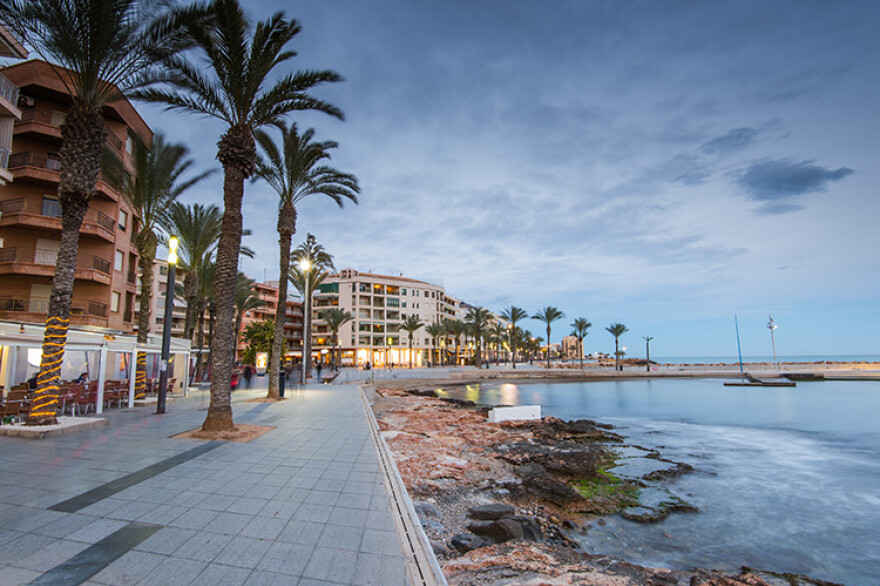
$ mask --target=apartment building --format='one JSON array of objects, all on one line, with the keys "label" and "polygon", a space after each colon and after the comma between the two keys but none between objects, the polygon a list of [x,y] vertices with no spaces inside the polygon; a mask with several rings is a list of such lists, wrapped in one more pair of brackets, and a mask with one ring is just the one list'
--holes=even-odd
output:
[{"label": "apartment building", "polygon": [[[279,299],[278,281],[270,281],[263,283],[254,283],[253,290],[263,303],[261,307],[246,311],[241,317],[241,326],[237,340],[236,351],[236,359],[240,360],[247,345],[243,340],[241,335],[249,324],[260,321],[275,320]],[[294,299],[289,294],[286,304],[286,317],[284,331],[287,351],[285,356],[297,358],[302,356],[304,317],[302,302]]]},{"label": "apartment building", "polygon": [[[161,335],[164,327],[164,316],[169,270],[167,260],[154,259],[152,268],[153,276],[151,291],[151,307],[148,331],[154,335]],[[171,337],[183,338],[185,333],[186,303],[179,299],[174,299],[174,305],[172,309],[172,316]],[[134,304],[134,320],[132,326],[134,331],[138,332],[138,322],[139,314],[141,281],[139,267],[136,267],[137,274],[136,281],[136,292]],[[178,266],[175,272],[175,282],[182,287],[185,274]]]},{"label": "apartment building", "polygon": [[[315,291],[312,306],[313,326],[312,335],[313,350],[326,356],[332,347],[332,333],[323,317],[323,312],[334,306],[350,313],[355,318],[339,329],[339,343],[342,365],[362,365],[368,362],[377,367],[388,365],[408,365],[410,356],[408,333],[400,327],[407,316],[416,315],[423,324],[439,323],[444,319],[461,319],[461,302],[445,293],[441,285],[403,277],[359,272],[348,267],[326,278]],[[413,366],[426,366],[432,347],[432,339],[420,328],[413,337]]]},{"label": "apartment building", "polygon": [[[18,106],[19,90],[15,83],[0,73],[0,187],[13,180],[13,176],[8,167],[8,161],[12,151],[13,130],[15,122],[21,119],[22,113]],[[17,59],[26,59],[27,51],[16,37],[0,23],[0,58]]]},{"label": "apartment building", "polygon": [[[8,165],[16,180],[0,188],[0,235],[6,242],[0,252],[0,276],[4,284],[0,298],[0,319],[33,323],[44,322],[60,242],[61,210],[57,197],[60,163],[61,126],[71,101],[57,76],[46,62],[32,60],[11,65],[0,72],[20,89],[21,119],[15,122],[13,130],[14,146]],[[136,218],[120,194],[106,181],[99,179],[96,194],[90,204],[81,228],[71,311],[71,325],[132,331],[137,279]],[[118,156],[129,173],[133,173],[132,154],[135,136],[149,146],[153,133],[128,101],[121,100],[107,105],[104,110],[109,151]]]},{"label": "apartment building", "polygon": [[563,357],[567,359],[576,359],[580,358],[580,345],[576,336],[567,336],[562,338],[561,343],[561,352]]}]

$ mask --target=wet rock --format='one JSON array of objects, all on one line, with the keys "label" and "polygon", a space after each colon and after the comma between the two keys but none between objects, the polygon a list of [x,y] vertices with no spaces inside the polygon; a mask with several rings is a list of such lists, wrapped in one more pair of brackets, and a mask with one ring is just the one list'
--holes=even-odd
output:
[{"label": "wet rock", "polygon": [[451,557],[453,553],[445,544],[439,541],[435,540],[430,540],[429,542],[435,555],[444,558]]},{"label": "wet rock", "polygon": [[520,525],[522,533],[522,538],[530,541],[539,542],[544,539],[543,533],[538,523],[533,518],[522,516],[512,516],[506,519],[515,522]]},{"label": "wet rock", "polygon": [[444,525],[438,521],[433,519],[421,519],[420,522],[423,527],[436,533],[441,534],[445,531]]},{"label": "wet rock", "polygon": [[471,533],[461,533],[454,536],[450,539],[450,545],[456,550],[461,553],[465,553],[489,545],[488,541]]},{"label": "wet rock", "polygon": [[516,512],[513,506],[502,504],[493,504],[495,503],[470,508],[468,511],[468,517],[472,519],[481,520],[496,520],[506,516],[512,515]]}]

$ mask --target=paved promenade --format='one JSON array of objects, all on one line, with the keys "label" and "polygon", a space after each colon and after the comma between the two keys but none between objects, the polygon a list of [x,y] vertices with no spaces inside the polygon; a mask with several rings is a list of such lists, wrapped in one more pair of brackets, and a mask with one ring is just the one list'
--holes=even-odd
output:
[{"label": "paved promenade", "polygon": [[0,437],[0,584],[38,584],[263,585],[373,584],[391,586],[408,584],[406,565],[379,461],[357,387],[349,386],[312,386],[287,392],[288,401],[277,404],[250,403],[243,400],[265,394],[264,390],[233,393],[235,422],[276,426],[274,430],[246,444],[173,439],[169,436],[200,426],[209,400],[205,391],[194,391],[189,398],[169,401],[167,414],[158,417],[148,408],[109,411],[110,426],[39,440]]}]

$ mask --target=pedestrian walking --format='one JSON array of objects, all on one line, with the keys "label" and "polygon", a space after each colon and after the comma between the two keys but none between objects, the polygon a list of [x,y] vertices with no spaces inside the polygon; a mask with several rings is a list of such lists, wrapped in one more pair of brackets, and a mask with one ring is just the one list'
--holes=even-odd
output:
[{"label": "pedestrian walking", "polygon": [[319,383],[321,382],[322,364],[321,362],[318,362],[316,368],[317,375],[317,379]]}]

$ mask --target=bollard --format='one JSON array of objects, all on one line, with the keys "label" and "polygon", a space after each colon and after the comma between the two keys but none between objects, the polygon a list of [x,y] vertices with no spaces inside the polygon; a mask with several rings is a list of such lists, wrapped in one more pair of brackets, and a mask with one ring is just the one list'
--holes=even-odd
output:
[{"label": "bollard", "polygon": [[279,394],[282,399],[285,393],[286,373],[282,370],[279,374]]}]

